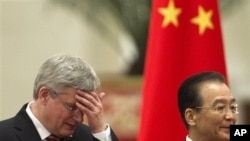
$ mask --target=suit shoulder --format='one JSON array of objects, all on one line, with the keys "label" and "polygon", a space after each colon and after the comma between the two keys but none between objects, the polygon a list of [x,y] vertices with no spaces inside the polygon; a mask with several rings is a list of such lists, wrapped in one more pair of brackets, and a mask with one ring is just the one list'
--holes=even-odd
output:
[{"label": "suit shoulder", "polygon": [[14,118],[11,118],[7,119],[0,121],[0,130],[3,129],[4,129],[8,128],[13,127],[14,123]]},{"label": "suit shoulder", "polygon": [[0,121],[0,140],[5,139],[12,139],[14,141],[13,139],[14,139],[13,133],[14,131],[14,126],[13,122],[14,124],[14,120],[15,119],[12,118],[8,119]]},{"label": "suit shoulder", "polygon": [[90,127],[84,124],[80,124],[76,127],[76,131],[79,130],[87,132],[91,132],[90,128],[88,128]]},{"label": "suit shoulder", "polygon": [[90,129],[87,125],[83,124],[79,124],[76,128],[73,136],[74,136],[78,138],[85,138],[89,140],[93,140],[93,137]]}]

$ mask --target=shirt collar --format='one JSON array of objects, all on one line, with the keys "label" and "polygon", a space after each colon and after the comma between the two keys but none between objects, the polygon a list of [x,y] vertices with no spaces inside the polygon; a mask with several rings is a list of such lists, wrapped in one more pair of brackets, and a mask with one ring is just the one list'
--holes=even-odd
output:
[{"label": "shirt collar", "polygon": [[186,139],[186,141],[192,141],[192,140],[187,134]]},{"label": "shirt collar", "polygon": [[32,112],[30,107],[33,102],[34,104],[34,101],[31,101],[26,108],[26,111],[28,115],[32,121],[34,125],[37,130],[39,135],[40,135],[41,139],[43,140],[51,134],[42,124],[35,116]]}]

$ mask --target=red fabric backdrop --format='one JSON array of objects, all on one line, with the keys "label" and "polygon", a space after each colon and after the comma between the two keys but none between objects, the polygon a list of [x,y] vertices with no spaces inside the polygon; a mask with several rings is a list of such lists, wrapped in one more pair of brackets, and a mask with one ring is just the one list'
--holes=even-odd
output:
[{"label": "red fabric backdrop", "polygon": [[140,124],[138,136],[138,141],[166,141],[170,140],[175,141],[179,141],[184,139],[187,132],[181,119],[177,105],[177,95],[178,87],[185,78],[195,73],[203,71],[216,71],[220,72],[226,76],[226,73],[222,38],[217,0],[154,0],[152,4],[152,9],[149,34],[144,75],[142,105],[141,106]]}]

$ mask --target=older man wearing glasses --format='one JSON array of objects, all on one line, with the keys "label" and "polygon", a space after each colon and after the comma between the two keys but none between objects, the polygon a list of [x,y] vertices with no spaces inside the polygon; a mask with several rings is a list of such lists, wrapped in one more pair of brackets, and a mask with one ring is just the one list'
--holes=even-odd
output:
[{"label": "older man wearing glasses", "polygon": [[185,126],[188,130],[188,134],[185,140],[188,141],[230,141],[230,125],[236,123],[236,115],[238,112],[238,107],[235,99],[225,81],[224,77],[220,73],[214,72],[201,72],[190,77],[185,80],[181,85],[178,92],[178,104],[180,113]]},{"label": "older man wearing glasses", "polygon": [[[41,67],[35,80],[33,94],[33,98],[34,100],[24,105],[20,111],[14,117],[0,122],[0,140],[7,141],[64,141],[116,141],[118,140],[116,136],[109,125],[103,121],[103,110],[102,99],[105,93],[96,93],[96,90],[100,87],[100,82],[96,74],[90,65],[80,59],[80,58],[67,55],[56,55],[47,59]],[[83,121],[83,116],[87,117],[88,126],[82,123]]]}]

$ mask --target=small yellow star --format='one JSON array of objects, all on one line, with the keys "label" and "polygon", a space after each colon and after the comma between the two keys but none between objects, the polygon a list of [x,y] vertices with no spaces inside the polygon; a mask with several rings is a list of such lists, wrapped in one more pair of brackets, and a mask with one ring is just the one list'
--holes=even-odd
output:
[{"label": "small yellow star", "polygon": [[173,25],[177,27],[178,25],[177,15],[178,16],[179,16],[181,12],[181,9],[174,6],[176,5],[174,4],[173,0],[170,0],[170,1],[167,7],[163,8],[159,8],[158,12],[162,15],[164,16],[163,22],[162,23],[162,27],[165,27],[172,23]]},{"label": "small yellow star", "polygon": [[199,26],[199,33],[200,35],[204,34],[204,33],[207,28],[209,29],[213,29],[214,27],[213,22],[212,24],[211,18],[213,14],[213,12],[214,11],[210,10],[206,12],[202,6],[199,6],[198,9],[198,16],[191,19],[191,23],[196,24]]}]

